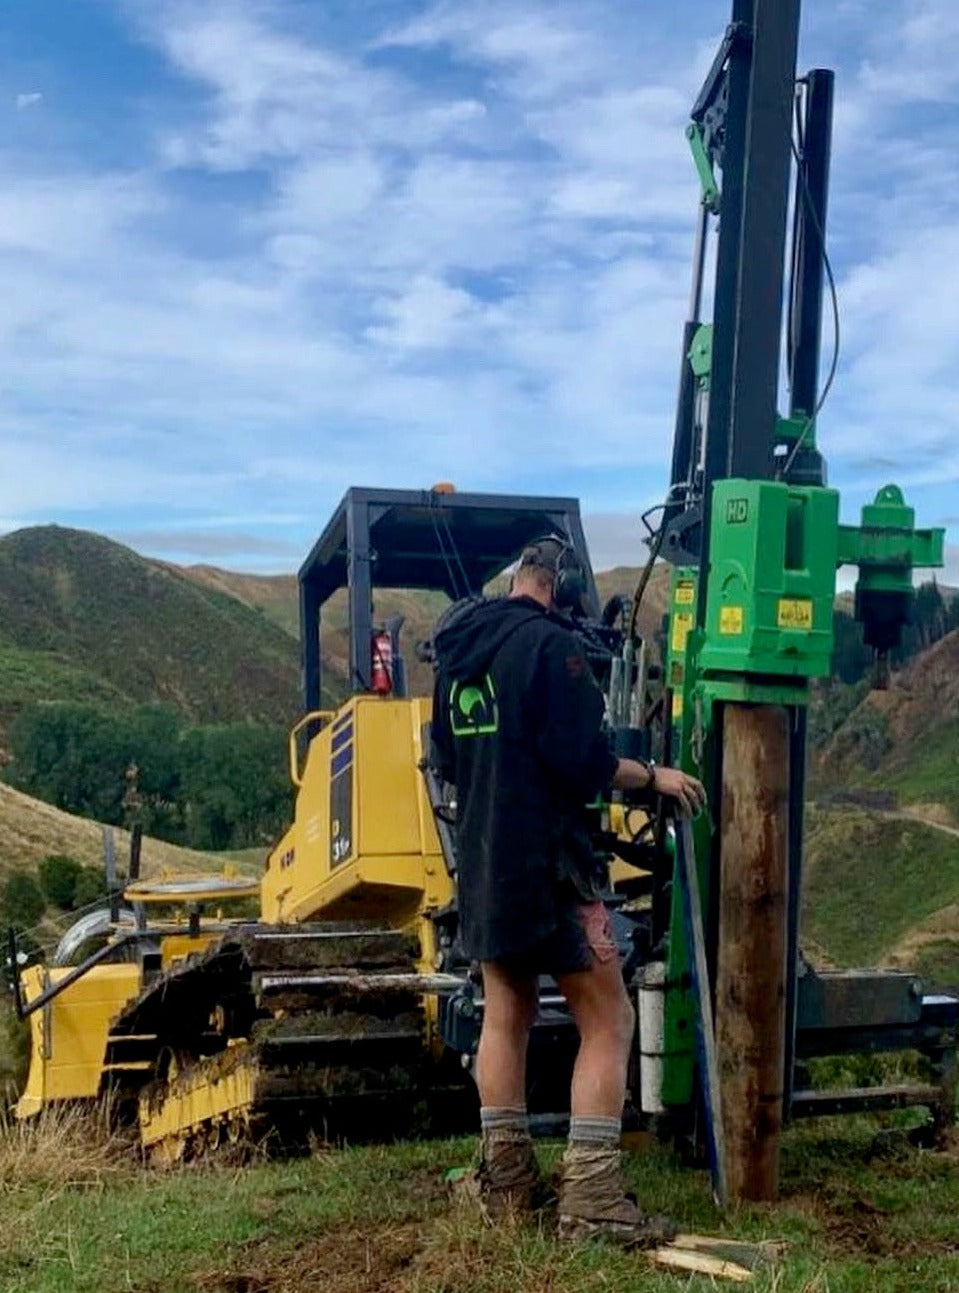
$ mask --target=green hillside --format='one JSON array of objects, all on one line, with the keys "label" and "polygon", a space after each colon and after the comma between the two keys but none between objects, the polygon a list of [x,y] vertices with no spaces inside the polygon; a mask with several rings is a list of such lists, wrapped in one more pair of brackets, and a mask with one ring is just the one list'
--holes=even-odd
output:
[{"label": "green hillside", "polygon": [[846,797],[851,793],[900,807],[921,807],[926,818],[959,826],[959,630],[954,630],[893,675],[889,690],[866,693],[825,744],[813,767],[813,786],[818,798],[834,795],[838,787]]},{"label": "green hillside", "polygon": [[174,568],[149,561],[121,545],[87,532],[51,526],[19,530],[0,539],[0,725],[31,702],[56,699],[94,701],[111,706],[151,702],[168,703],[192,721],[210,723],[246,719],[285,724],[296,714],[299,702],[298,651],[292,636],[227,592],[201,585]]},{"label": "green hillside", "polygon": [[261,615],[294,638],[299,638],[299,610],[297,577],[293,574],[267,575],[251,575],[203,564],[181,567],[168,563],[163,563],[166,569],[189,579],[201,587],[225,593]]},{"label": "green hillside", "polygon": [[[849,967],[890,964],[919,970],[920,954],[938,948],[939,964],[926,966],[942,974],[951,962],[947,950],[957,948],[941,915],[959,902],[959,834],[894,813],[859,809],[825,809],[812,806],[807,815],[803,901],[803,933],[815,949],[837,965]],[[952,921],[953,938],[959,939],[959,927]],[[928,928],[927,936],[917,935]]]}]

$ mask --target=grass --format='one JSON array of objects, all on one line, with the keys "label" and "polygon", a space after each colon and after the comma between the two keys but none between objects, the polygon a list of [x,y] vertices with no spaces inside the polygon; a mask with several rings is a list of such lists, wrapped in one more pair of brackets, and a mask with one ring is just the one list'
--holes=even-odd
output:
[{"label": "grass", "polygon": [[124,702],[124,697],[106,682],[52,653],[34,650],[0,640],[0,694],[3,698],[3,711],[12,711],[31,703],[59,700],[66,696],[76,701],[98,702],[109,705]]},{"label": "grass", "polygon": [[803,931],[840,966],[877,965],[910,929],[959,898],[959,840],[921,823],[887,818],[856,810],[830,810],[818,808],[809,812],[806,838]]},{"label": "grass", "polygon": [[[461,1140],[320,1152],[307,1160],[150,1172],[101,1131],[85,1141],[50,1119],[35,1130],[9,1129],[0,1137],[0,1288],[5,1293],[186,1293],[289,1293],[306,1288],[341,1293],[375,1290],[397,1293],[584,1293],[713,1289],[712,1281],[653,1271],[643,1257],[607,1246],[560,1246],[545,1223],[487,1229],[467,1205],[450,1200],[443,1185],[444,1170],[469,1160],[473,1143]],[[776,1206],[750,1206],[722,1222],[713,1211],[704,1172],[683,1167],[661,1146],[627,1158],[630,1181],[645,1205],[671,1213],[685,1230],[789,1241],[782,1266],[756,1275],[756,1293],[936,1293],[959,1286],[959,1166],[955,1159],[877,1141],[875,1122],[858,1120],[792,1130],[785,1139],[782,1201]],[[539,1150],[547,1169],[557,1160],[561,1147],[550,1143]]]},{"label": "grass", "polygon": [[919,950],[915,966],[916,970],[928,983],[942,987],[950,987],[959,989],[959,940],[942,939],[927,944]]},{"label": "grass", "polygon": [[897,769],[893,782],[899,802],[904,804],[929,803],[944,805],[954,821],[959,821],[959,779],[956,774],[959,763],[959,720],[955,720],[938,727],[932,727]]}]

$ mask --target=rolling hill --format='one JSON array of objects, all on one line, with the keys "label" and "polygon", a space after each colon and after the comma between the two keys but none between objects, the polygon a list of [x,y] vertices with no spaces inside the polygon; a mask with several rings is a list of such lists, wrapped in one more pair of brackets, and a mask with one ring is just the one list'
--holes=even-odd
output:
[{"label": "rolling hill", "polygon": [[114,707],[150,702],[166,702],[192,721],[210,723],[253,719],[285,725],[296,714],[299,701],[298,654],[295,641],[274,623],[227,592],[203,586],[176,569],[146,559],[119,544],[87,532],[52,526],[19,530],[0,539],[0,724],[30,702],[58,699],[87,700]]},{"label": "rolling hill", "polygon": [[[35,702],[69,699],[113,707],[155,702],[170,704],[192,721],[210,723],[251,719],[285,726],[299,711],[298,589],[295,575],[255,576],[204,565],[185,567],[149,559],[97,534],[56,526],[22,529],[0,538],[0,730],[21,708]],[[376,595],[376,615],[383,620],[404,616],[402,644],[414,692],[425,693],[431,688],[431,671],[416,659],[416,643],[426,638],[448,601],[441,593],[385,589]],[[344,693],[348,668],[347,601],[343,590],[325,606],[322,624],[326,687],[331,699]],[[658,627],[666,601],[666,573],[658,569],[647,591],[640,624],[649,635]],[[635,588],[639,570],[621,567],[597,576],[601,598]]]},{"label": "rolling hill", "polygon": [[[206,565],[182,567],[167,567],[202,587],[228,594],[295,637],[299,635],[298,587],[295,575],[251,576]],[[432,671],[416,659],[416,644],[428,638],[437,619],[449,602],[443,593],[420,590],[378,590],[374,607],[378,618],[385,621],[401,615],[405,621],[400,640],[414,694],[428,694],[432,686]],[[326,674],[331,690],[343,689],[348,671],[347,597],[343,589],[331,598],[322,615],[322,647]],[[668,599],[668,576],[665,566],[657,567],[647,589],[640,615],[640,631],[651,638],[658,630]],[[620,567],[596,575],[601,604],[614,594],[633,594],[641,572],[638,568]],[[489,591],[498,592],[506,585],[496,580]]]},{"label": "rolling hill", "polygon": [[835,731],[813,762],[809,786],[817,804],[811,809],[806,851],[805,926],[815,943],[841,964],[881,963],[917,970],[942,984],[959,987],[959,630],[952,631],[893,675],[889,690],[867,692]]},{"label": "rolling hill", "polygon": [[165,562],[160,564],[176,576],[184,577],[201,588],[229,596],[260,615],[295,639],[299,639],[299,610],[297,578],[295,574],[265,575],[250,575],[205,564],[182,567]]}]

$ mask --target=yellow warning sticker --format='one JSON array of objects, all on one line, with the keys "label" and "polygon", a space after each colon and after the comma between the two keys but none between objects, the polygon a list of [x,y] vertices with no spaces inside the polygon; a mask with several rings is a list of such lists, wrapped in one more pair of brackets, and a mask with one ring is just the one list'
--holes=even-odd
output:
[{"label": "yellow warning sticker", "polygon": [[688,637],[694,626],[694,616],[691,612],[679,611],[673,613],[670,645],[672,652],[680,654],[685,652]]},{"label": "yellow warning sticker", "polygon": [[780,599],[778,603],[777,616],[778,628],[802,631],[811,631],[813,627],[813,602],[808,599]]},{"label": "yellow warning sticker", "polygon": [[682,692],[677,692],[673,694],[671,711],[673,720],[678,720],[682,718],[684,707],[684,698]]},{"label": "yellow warning sticker", "polygon": [[674,601],[676,605],[682,605],[686,606],[693,605],[695,601],[695,585],[692,581],[684,580],[677,584]]},{"label": "yellow warning sticker", "polygon": [[726,606],[721,608],[720,613],[719,630],[721,635],[742,635],[744,626],[744,608],[740,606]]}]

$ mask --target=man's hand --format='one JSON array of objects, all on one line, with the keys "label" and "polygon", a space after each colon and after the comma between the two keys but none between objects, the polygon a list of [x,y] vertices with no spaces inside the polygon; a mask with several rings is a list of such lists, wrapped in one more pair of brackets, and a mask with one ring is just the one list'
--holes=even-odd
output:
[{"label": "man's hand", "polygon": [[706,792],[701,782],[679,769],[668,767],[656,767],[651,770],[649,765],[633,759],[620,758],[612,784],[614,788],[629,791],[643,791],[650,788],[652,771],[652,789],[660,795],[674,802],[682,816],[695,816],[706,806]]},{"label": "man's hand", "polygon": [[683,816],[695,816],[706,807],[706,793],[704,787],[700,781],[679,769],[668,767],[655,767],[654,790],[664,797],[673,800]]}]

